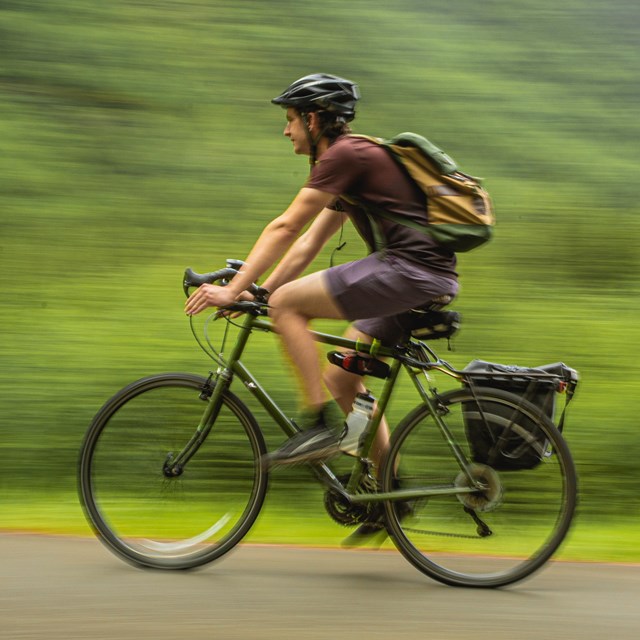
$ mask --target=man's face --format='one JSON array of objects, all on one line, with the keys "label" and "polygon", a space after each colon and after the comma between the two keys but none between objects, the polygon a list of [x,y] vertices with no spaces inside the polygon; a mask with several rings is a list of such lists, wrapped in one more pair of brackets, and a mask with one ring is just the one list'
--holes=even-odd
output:
[{"label": "man's face", "polygon": [[307,128],[303,119],[294,108],[288,107],[286,113],[287,124],[284,130],[284,135],[290,139],[293,144],[294,152],[301,155],[309,155],[311,151],[307,136]]}]

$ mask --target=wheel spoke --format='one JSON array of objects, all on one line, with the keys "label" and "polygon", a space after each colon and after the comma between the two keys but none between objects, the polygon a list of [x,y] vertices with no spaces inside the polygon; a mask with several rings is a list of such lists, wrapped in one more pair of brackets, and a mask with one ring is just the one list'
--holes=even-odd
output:
[{"label": "wheel spoke", "polygon": [[[422,407],[410,414],[397,429],[383,472],[383,487],[388,491],[396,475],[402,490],[451,483],[460,488],[479,488],[475,491],[450,495],[433,495],[426,500],[406,501],[410,508],[399,509],[392,503],[387,504],[387,517],[394,542],[407,559],[423,572],[447,584],[490,587],[503,585],[522,579],[543,565],[563,540],[572,519],[576,497],[575,470],[565,443],[551,422],[530,405],[522,405],[517,397],[505,392],[489,390],[476,390],[477,401],[465,390],[444,394],[443,400],[448,410],[444,418],[451,434],[470,463],[466,473],[461,471],[446,440],[426,408]],[[516,421],[513,432],[518,433],[519,423],[538,429],[540,438],[551,443],[552,455],[540,455],[540,463],[533,467],[521,470],[499,471],[480,461],[473,462],[468,437],[473,437],[465,427],[465,417],[482,415],[477,403],[492,407],[492,413],[512,414],[522,412],[523,418]]]},{"label": "wheel spoke", "polygon": [[266,489],[266,475],[258,462],[265,449],[263,438],[252,416],[240,401],[227,391],[223,396],[223,405],[207,438],[185,464],[175,465],[175,456],[191,443],[206,405],[199,396],[205,379],[185,374],[168,374],[137,381],[112,398],[97,415],[86,437],[81,458],[81,495],[87,516],[101,539],[114,551],[133,563],[154,567],[183,568],[209,562],[232,548],[247,532],[261,508]]}]

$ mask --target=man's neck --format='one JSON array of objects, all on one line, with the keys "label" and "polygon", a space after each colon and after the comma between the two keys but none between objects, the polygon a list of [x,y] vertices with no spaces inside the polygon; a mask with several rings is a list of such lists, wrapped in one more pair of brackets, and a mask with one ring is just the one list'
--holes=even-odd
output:
[{"label": "man's neck", "polygon": [[323,153],[327,151],[330,145],[330,142],[328,138],[324,137],[322,137],[318,143],[317,146],[317,158],[320,158]]}]

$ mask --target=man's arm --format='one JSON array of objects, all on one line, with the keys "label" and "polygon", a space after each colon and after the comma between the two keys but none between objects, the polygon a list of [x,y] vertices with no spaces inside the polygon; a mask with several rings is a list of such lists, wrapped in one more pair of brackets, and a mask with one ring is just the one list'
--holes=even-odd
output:
[{"label": "man's arm", "polygon": [[263,284],[263,287],[271,293],[284,284],[299,277],[307,267],[315,258],[330,238],[339,230],[345,219],[345,214],[331,209],[325,208],[315,219],[307,230],[293,244],[274,270]]},{"label": "man's arm", "polygon": [[190,315],[198,313],[209,307],[231,305],[249,285],[254,282],[280,258],[293,243],[306,224],[316,216],[335,199],[334,195],[315,189],[303,188],[296,197],[286,211],[267,225],[258,239],[240,271],[227,286],[221,287],[214,285],[202,285],[188,299],[185,308],[186,313]]}]

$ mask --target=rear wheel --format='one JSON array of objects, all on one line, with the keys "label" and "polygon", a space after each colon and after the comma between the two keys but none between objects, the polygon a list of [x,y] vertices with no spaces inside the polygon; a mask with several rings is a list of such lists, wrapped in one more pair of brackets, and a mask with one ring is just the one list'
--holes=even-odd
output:
[{"label": "rear wheel", "polygon": [[199,397],[205,382],[203,377],[187,374],[163,374],[140,380],[126,387],[107,402],[93,420],[82,447],[79,469],[80,498],[87,517],[100,539],[113,551],[132,563],[148,567],[179,569],[194,567],[214,560],[233,548],[249,530],[261,509],[267,488],[267,474],[261,469],[260,458],[266,451],[264,439],[251,413],[235,395],[225,390],[222,406],[208,437],[184,467],[177,469],[170,463],[195,433],[206,405]]},{"label": "rear wheel", "polygon": [[[418,407],[404,419],[395,432],[382,474],[384,490],[392,491],[394,475],[398,477],[401,489],[433,488],[434,495],[405,502],[386,503],[386,512],[389,531],[398,549],[418,569],[436,580],[455,586],[497,587],[521,580],[540,568],[558,548],[569,529],[576,505],[577,483],[575,469],[568,447],[554,424],[534,406],[507,392],[491,389],[475,389],[475,396],[463,389],[441,395],[440,412],[455,441],[468,460],[472,459],[468,438],[473,438],[473,431],[465,431],[465,421],[474,428],[484,421],[509,427],[509,436],[528,438],[540,461],[531,469],[502,471],[483,461],[471,462],[466,473],[462,471],[433,417],[426,406]],[[474,487],[479,490],[466,493],[451,493],[451,490],[467,490]],[[538,430],[534,440],[529,433],[532,426]]]}]

